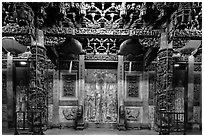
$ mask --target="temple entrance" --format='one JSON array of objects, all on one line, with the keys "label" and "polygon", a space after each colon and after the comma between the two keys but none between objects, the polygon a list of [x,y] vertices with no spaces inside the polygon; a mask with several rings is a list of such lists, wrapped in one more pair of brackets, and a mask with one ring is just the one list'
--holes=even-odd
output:
[{"label": "temple entrance", "polygon": [[117,72],[116,70],[108,69],[86,69],[85,88],[85,121],[88,123],[97,124],[101,126],[108,123],[116,123],[117,121],[118,104],[117,93]]}]

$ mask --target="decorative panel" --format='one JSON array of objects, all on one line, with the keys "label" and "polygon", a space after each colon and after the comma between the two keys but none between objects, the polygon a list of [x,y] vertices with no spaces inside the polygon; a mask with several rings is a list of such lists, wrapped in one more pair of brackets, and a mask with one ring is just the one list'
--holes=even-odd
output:
[{"label": "decorative panel", "polygon": [[201,82],[201,74],[199,75],[194,75],[194,106],[199,106],[200,104],[200,97],[201,93],[200,95],[201,89],[201,85],[202,87]]},{"label": "decorative panel", "polygon": [[127,97],[139,97],[139,76],[127,76]]},{"label": "decorative panel", "polygon": [[141,123],[142,123],[143,115],[143,108],[141,107],[126,107],[126,117],[128,122]]},{"label": "decorative panel", "polygon": [[156,92],[156,75],[154,74],[149,74],[149,105],[154,105],[154,100]]},{"label": "decorative panel", "polygon": [[175,112],[184,112],[184,87],[182,86],[177,86],[179,87],[175,87]]},{"label": "decorative panel", "polygon": [[75,99],[76,99],[77,95],[76,97],[77,93],[77,75],[75,74],[68,74],[62,73],[61,76],[60,80],[61,79],[60,85],[61,83],[60,88],[61,86],[60,90],[61,88],[60,95],[60,100]]},{"label": "decorative panel", "polygon": [[16,110],[19,111],[17,110],[23,111],[27,111],[27,87],[26,87],[24,82],[26,81],[21,81],[18,83],[17,81],[16,90]]},{"label": "decorative panel", "polygon": [[115,54],[108,54],[110,55],[104,54],[86,54],[85,59],[86,60],[96,60],[100,61],[98,60],[103,61],[117,61],[118,59],[118,58],[117,54],[113,55]]},{"label": "decorative panel", "polygon": [[64,83],[63,84],[63,97],[74,97],[75,95],[75,89],[76,83],[75,85],[76,80],[76,76],[74,75],[70,75],[68,76],[63,76],[63,78],[62,78]]},{"label": "decorative panel", "polygon": [[140,89],[141,75],[137,74],[127,74],[126,77],[126,96],[127,100],[129,98],[135,98],[140,99],[141,97],[140,93]]},{"label": "decorative panel", "polygon": [[201,110],[199,106],[194,106],[193,109],[193,121],[196,123],[202,123],[201,120]]},{"label": "decorative panel", "polygon": [[75,118],[77,110],[77,106],[59,106],[59,121],[62,122],[66,122],[73,121]]},{"label": "decorative panel", "polygon": [[86,81],[85,88],[85,121],[89,122],[100,123],[108,123],[117,122],[117,94],[116,75],[116,71],[114,70],[102,70],[96,69],[92,70],[91,69],[87,70],[86,78],[85,83]]}]

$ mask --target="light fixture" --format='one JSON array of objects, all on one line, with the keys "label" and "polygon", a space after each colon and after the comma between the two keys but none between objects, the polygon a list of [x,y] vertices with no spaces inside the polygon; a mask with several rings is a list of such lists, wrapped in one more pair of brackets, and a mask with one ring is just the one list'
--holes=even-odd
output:
[{"label": "light fixture", "polygon": [[27,64],[27,62],[23,61],[21,61],[20,64],[21,65],[23,66]]},{"label": "light fixture", "polygon": [[174,67],[179,67],[181,65],[179,64],[174,64]]}]

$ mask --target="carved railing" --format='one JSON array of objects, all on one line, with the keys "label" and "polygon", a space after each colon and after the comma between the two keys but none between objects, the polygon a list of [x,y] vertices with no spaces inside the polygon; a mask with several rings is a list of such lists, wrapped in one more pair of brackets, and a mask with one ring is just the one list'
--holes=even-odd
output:
[{"label": "carved railing", "polygon": [[[160,117],[159,134],[168,134],[168,135],[174,132],[183,132],[184,136],[186,133],[186,113],[182,112],[174,112],[160,111],[159,116]],[[165,120],[162,119],[166,118],[165,119]]]},{"label": "carved railing", "polygon": [[32,111],[19,111],[15,112],[15,133],[14,133],[15,135],[30,134],[32,135],[35,134],[43,135],[44,134],[43,131],[43,127],[45,123],[44,124],[42,120],[43,118],[43,111],[38,110],[34,110]]}]

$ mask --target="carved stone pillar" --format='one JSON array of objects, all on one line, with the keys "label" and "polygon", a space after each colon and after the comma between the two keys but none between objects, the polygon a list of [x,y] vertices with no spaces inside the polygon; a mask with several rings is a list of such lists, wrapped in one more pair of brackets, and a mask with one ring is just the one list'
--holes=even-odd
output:
[{"label": "carved stone pillar", "polygon": [[143,119],[142,121],[144,125],[144,128],[149,126],[149,101],[148,103],[149,95],[149,89],[148,91],[149,87],[148,77],[148,73],[149,72],[145,71],[143,73],[143,79],[142,83],[143,82],[142,86],[142,90],[143,94],[142,92],[143,106]]},{"label": "carved stone pillar", "polygon": [[31,118],[29,119],[33,120],[33,127],[36,127],[36,130],[38,130],[33,132],[37,132],[39,131],[37,125],[35,125],[39,123],[41,124],[39,125],[44,124],[47,122],[47,107],[46,109],[47,102],[46,104],[47,98],[47,94],[45,90],[44,77],[45,79],[45,66],[46,62],[45,60],[46,54],[46,50],[44,46],[44,38],[43,31],[37,29],[35,38],[32,38],[31,45],[31,51],[32,55],[30,59],[30,79],[28,101],[29,112],[34,112],[31,114],[32,113],[29,114]]},{"label": "carved stone pillar", "polygon": [[[84,100],[85,84],[85,64],[84,60],[85,56],[84,58],[85,55],[79,55],[79,88],[78,101],[78,105],[81,106],[82,106],[83,112],[85,112],[84,109]],[[76,128],[84,129],[82,128],[84,128],[84,113],[82,114],[83,116],[83,118],[79,120],[81,122],[77,123],[81,126]]]},{"label": "carved stone pillar", "polygon": [[117,71],[118,86],[118,106],[120,106],[124,105],[125,94],[124,93],[124,67],[123,56],[119,55],[118,58],[118,71],[117,69],[118,73]]},{"label": "carved stone pillar", "polygon": [[125,112],[124,99],[125,99],[124,86],[124,67],[123,56],[119,55],[118,56],[118,65],[117,76],[118,86],[117,90],[118,88],[117,94],[118,92],[118,124],[117,122],[118,126],[117,124],[119,130],[125,130],[126,128]]},{"label": "carved stone pillar", "polygon": [[172,95],[173,91],[172,89],[172,85],[173,79],[172,81],[173,73],[173,62],[172,58],[173,52],[172,45],[168,45],[167,40],[167,35],[164,31],[161,35],[160,47],[157,58],[157,77],[156,90],[157,88],[156,99],[157,103],[156,110],[156,124],[163,129],[165,130],[160,134],[164,134],[166,133],[165,128],[167,128],[171,121],[168,118],[167,114],[162,114],[173,110],[173,100]]},{"label": "carved stone pillar", "polygon": [[14,114],[13,116],[14,110],[14,101],[13,86],[14,82],[13,81],[13,57],[10,53],[9,51],[7,54],[7,114],[8,128],[12,128],[14,125]]},{"label": "carved stone pillar", "polygon": [[80,55],[79,58],[79,95],[78,93],[79,96],[78,97],[79,105],[84,105],[84,97],[85,83],[85,66],[84,59],[84,55]]},{"label": "carved stone pillar", "polygon": [[194,56],[192,55],[188,57],[188,96],[187,94],[188,98],[188,115],[187,113],[188,119],[187,117],[188,121],[188,125],[189,124],[193,122],[193,109],[194,93]]},{"label": "carved stone pillar", "polygon": [[59,126],[59,95],[60,91],[58,90],[60,90],[59,75],[59,70],[55,70],[53,76],[53,111],[52,122],[52,126]]}]

